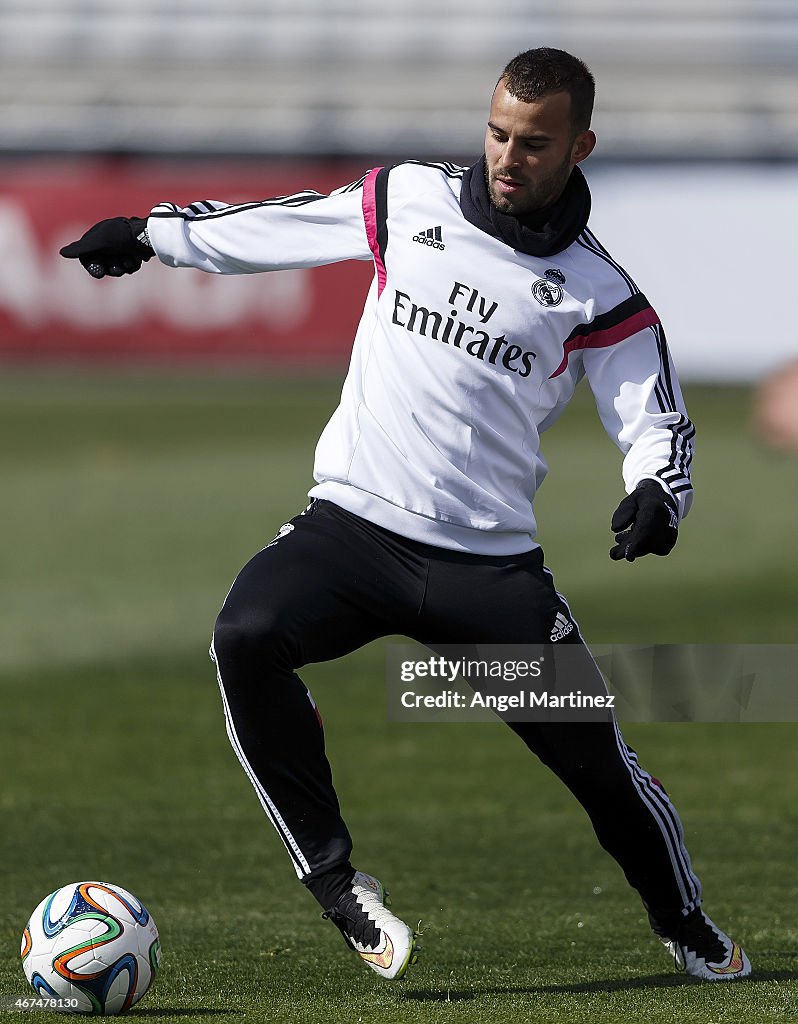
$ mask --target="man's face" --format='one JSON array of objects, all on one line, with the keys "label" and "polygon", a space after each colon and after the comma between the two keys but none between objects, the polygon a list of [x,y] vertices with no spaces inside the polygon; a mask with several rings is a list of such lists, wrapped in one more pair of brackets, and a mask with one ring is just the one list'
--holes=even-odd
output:
[{"label": "man's face", "polygon": [[595,135],[589,130],[575,135],[571,123],[571,99],[567,92],[549,93],[530,103],[519,100],[508,92],[503,83],[499,81],[492,99],[485,144],[488,189],[492,203],[501,212],[518,217],[532,213],[554,202],[563,191],[574,166],[590,154],[595,144]]}]

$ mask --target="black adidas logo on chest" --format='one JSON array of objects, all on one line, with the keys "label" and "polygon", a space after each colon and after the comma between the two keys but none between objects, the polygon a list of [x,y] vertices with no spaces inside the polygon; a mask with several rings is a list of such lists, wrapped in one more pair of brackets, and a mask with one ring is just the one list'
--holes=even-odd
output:
[{"label": "black adidas logo on chest", "polygon": [[445,250],[445,245],[442,239],[442,229],[440,225],[423,230],[413,236],[413,241],[439,250]]}]

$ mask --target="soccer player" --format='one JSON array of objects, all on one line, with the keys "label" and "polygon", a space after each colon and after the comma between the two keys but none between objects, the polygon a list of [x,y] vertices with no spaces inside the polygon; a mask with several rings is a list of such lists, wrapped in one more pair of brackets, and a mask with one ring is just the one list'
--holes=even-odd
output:
[{"label": "soccer player", "polygon": [[[541,48],[521,53],[506,65],[492,95],[483,156],[471,167],[411,160],[376,170],[326,196],[312,191],[234,206],[212,201],[157,205],[147,218],[104,220],[62,251],[98,277],[136,272],[154,254],[166,265],[229,275],[316,266],[347,259],[370,260],[375,268],[340,401],[317,446],[310,504],[246,565],[232,586],[216,623],[212,646],[231,743],[302,880],[357,954],[384,979],[400,978],[416,958],[416,935],[387,908],[383,885],[350,864],[351,840],[339,808],[315,704],[295,670],[308,663],[337,658],[381,636],[400,633],[426,644],[570,644],[586,650],[568,605],[556,589],[536,539],[533,497],[546,472],[539,441],[586,376],[606,431],[623,453],[625,496],[612,517],[613,561],[670,553],[691,501],[690,467],[693,434],[657,314],[635,284],[589,229],[590,193],[579,166],[593,151],[593,75],[580,60],[560,50]],[[563,781],[586,809],[601,845],[614,857],[642,899],[654,930],[682,970],[707,981],[741,978],[752,970],[746,954],[705,915],[677,812],[661,784],[643,769],[611,717],[595,722],[510,722],[522,741]]]}]

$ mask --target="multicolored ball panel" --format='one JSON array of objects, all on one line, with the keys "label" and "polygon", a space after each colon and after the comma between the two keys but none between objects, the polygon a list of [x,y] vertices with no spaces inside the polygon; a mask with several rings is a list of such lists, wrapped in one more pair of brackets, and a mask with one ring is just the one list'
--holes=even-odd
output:
[{"label": "multicolored ball panel", "polygon": [[23,933],[21,951],[23,970],[38,995],[50,998],[68,1000],[77,1013],[116,1015],[125,1012],[139,1001],[149,988],[160,965],[161,951],[159,936],[154,920],[140,901],[128,891],[111,883],[88,881],[64,886],[47,896],[34,911]]}]

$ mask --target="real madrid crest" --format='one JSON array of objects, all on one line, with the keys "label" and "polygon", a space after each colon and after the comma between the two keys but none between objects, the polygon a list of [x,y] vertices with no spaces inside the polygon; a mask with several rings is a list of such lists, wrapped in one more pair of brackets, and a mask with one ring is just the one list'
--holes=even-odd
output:
[{"label": "real madrid crest", "polygon": [[541,305],[551,307],[557,306],[562,302],[564,295],[562,286],[566,280],[565,275],[558,268],[549,268],[544,273],[544,278],[537,280],[531,289],[534,297]]}]

